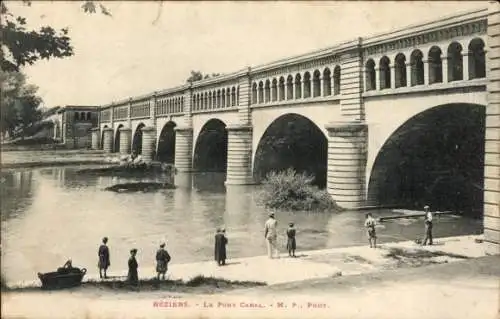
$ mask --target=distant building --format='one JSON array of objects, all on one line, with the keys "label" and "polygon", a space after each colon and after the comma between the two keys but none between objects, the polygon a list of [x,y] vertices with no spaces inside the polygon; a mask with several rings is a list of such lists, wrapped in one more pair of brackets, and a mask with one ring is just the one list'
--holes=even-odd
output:
[{"label": "distant building", "polygon": [[54,139],[58,140],[68,148],[78,149],[79,148],[91,148],[91,128],[98,126],[98,118],[99,114],[98,107],[94,106],[87,106],[67,105],[60,109],[54,119],[54,128],[53,135]]}]

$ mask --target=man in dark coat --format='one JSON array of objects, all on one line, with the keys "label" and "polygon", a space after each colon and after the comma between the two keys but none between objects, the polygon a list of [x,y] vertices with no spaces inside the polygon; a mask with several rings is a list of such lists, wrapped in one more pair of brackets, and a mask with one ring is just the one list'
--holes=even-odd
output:
[{"label": "man in dark coat", "polygon": [[214,258],[219,266],[221,265],[225,265],[225,261],[227,257],[226,254],[226,245],[228,241],[225,235],[225,230],[223,230],[217,229],[217,232],[215,236],[215,243]]},{"label": "man in dark coat", "polygon": [[165,280],[165,275],[167,271],[168,267],[168,264],[171,259],[170,255],[168,253],[164,248],[165,247],[165,243],[160,244],[160,248],[157,252],[156,257],[157,265],[156,269],[157,273],[157,279],[160,280],[160,275],[162,275],[162,279]]},{"label": "man in dark coat", "polygon": [[110,256],[109,249],[107,245],[108,239],[107,237],[104,237],[102,241],[103,245],[100,245],[98,252],[98,256],[99,260],[98,261],[98,266],[101,280],[103,277],[102,271],[104,270],[104,278],[107,278],[107,269],[110,265]]},{"label": "man in dark coat", "polygon": [[138,283],[138,265],[137,261],[135,257],[137,252],[137,248],[136,250],[135,248],[130,251],[131,256],[128,261],[128,274],[127,278],[129,283],[132,285],[137,285]]}]

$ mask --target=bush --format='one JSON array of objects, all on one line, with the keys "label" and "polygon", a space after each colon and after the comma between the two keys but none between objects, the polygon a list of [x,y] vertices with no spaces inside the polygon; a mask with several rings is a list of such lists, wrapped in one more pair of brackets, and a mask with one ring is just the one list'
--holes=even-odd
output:
[{"label": "bush", "polygon": [[295,210],[328,210],[332,209],[336,210],[340,210],[326,190],[320,190],[317,186],[313,186],[314,176],[303,173],[298,173],[293,169],[290,168],[285,171],[268,173],[263,183],[263,189],[260,194],[259,201],[268,208],[274,209]]}]

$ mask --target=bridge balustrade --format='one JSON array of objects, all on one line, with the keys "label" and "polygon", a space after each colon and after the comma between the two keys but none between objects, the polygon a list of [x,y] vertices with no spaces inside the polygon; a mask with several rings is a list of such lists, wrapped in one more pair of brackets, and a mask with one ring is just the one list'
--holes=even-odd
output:
[{"label": "bridge balustrade", "polygon": [[232,85],[230,86],[226,86],[222,88],[215,88],[197,91],[193,94],[192,101],[192,111],[197,112],[211,110],[216,110],[225,109],[238,106],[239,104],[239,85]]}]

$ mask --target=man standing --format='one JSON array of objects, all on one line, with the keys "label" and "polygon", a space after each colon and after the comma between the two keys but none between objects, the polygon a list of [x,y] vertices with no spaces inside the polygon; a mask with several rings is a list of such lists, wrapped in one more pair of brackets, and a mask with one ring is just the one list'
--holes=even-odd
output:
[{"label": "man standing", "polygon": [[267,241],[267,246],[268,254],[269,258],[273,259],[273,251],[275,254],[277,259],[278,257],[279,259],[279,254],[277,246],[277,222],[275,218],[274,213],[271,213],[268,220],[266,221],[265,226],[265,237]]},{"label": "man standing", "polygon": [[165,275],[167,271],[168,267],[168,264],[171,258],[167,251],[164,249],[165,245],[165,243],[161,243],[163,244],[160,244],[160,248],[157,252],[156,254],[157,268],[156,266],[157,274],[157,279],[160,280],[160,276],[161,274],[163,280],[165,280]]},{"label": "man standing", "polygon": [[367,213],[369,214],[366,214],[365,224],[364,224],[367,231],[370,247],[371,248],[376,248],[376,232],[375,227],[376,223],[374,218],[373,218],[371,213]]},{"label": "man standing", "polygon": [[108,239],[109,238],[105,237],[102,240],[103,245],[100,245],[98,252],[98,258],[99,256],[98,265],[100,276],[101,280],[103,277],[102,271],[104,270],[104,278],[107,278],[107,269],[110,265],[110,256],[109,249],[107,246]]},{"label": "man standing", "polygon": [[216,261],[219,266],[224,265],[227,257],[226,252],[227,239],[225,235],[225,230],[223,229],[217,229],[217,232],[215,236],[215,245],[214,256]]},{"label": "man standing", "polygon": [[425,237],[422,243],[425,246],[427,244],[427,240],[429,240],[429,245],[432,245],[433,243],[432,231],[433,223],[432,225],[433,216],[429,209],[429,206],[425,205],[427,206],[424,206],[425,216]]}]

